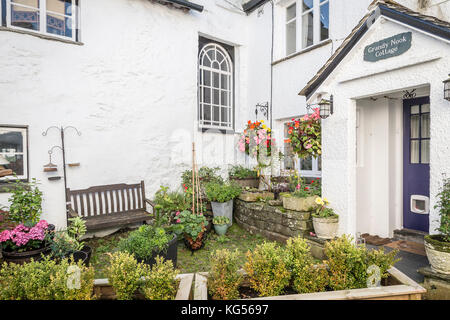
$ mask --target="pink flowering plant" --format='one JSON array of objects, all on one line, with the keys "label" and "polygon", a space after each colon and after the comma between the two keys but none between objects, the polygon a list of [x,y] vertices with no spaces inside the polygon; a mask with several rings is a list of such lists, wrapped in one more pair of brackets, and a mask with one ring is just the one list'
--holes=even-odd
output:
[{"label": "pink flowering plant", "polygon": [[316,157],[320,156],[322,152],[321,149],[321,134],[320,111],[317,107],[312,115],[306,115],[299,119],[292,119],[292,122],[287,123],[288,127],[288,137],[284,142],[290,144],[293,152],[303,159],[311,156]]},{"label": "pink flowering plant", "polygon": [[275,140],[272,136],[271,129],[265,125],[263,120],[254,122],[252,122],[249,120],[245,129],[243,133],[239,138],[238,147],[239,151],[243,152],[252,157],[264,156],[269,157],[271,156],[272,148],[275,144]]},{"label": "pink flowering plant", "polygon": [[27,227],[22,223],[18,225],[12,230],[5,230],[0,233],[0,246],[3,251],[13,252],[14,251],[19,252],[23,252],[41,248],[45,243],[48,239],[49,234],[48,229],[49,224],[45,220],[41,220],[32,227]]}]

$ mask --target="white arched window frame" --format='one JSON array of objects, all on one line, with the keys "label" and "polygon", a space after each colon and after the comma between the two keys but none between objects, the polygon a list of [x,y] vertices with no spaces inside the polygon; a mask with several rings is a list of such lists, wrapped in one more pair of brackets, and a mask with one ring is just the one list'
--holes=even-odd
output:
[{"label": "white arched window frame", "polygon": [[232,130],[234,114],[233,91],[234,86],[233,81],[233,63],[228,53],[223,47],[216,43],[208,43],[200,50],[198,64],[199,68],[198,77],[199,89],[198,87],[199,103],[199,126],[202,128],[221,129]]}]

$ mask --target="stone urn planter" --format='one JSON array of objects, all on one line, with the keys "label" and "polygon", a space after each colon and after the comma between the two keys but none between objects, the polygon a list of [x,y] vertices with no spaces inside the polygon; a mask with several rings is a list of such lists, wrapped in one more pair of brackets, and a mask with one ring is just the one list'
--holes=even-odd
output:
[{"label": "stone urn planter", "polygon": [[317,196],[305,197],[306,198],[295,197],[289,194],[287,195],[282,196],[283,203],[283,207],[286,209],[296,211],[302,211],[300,212],[310,211],[316,207],[315,198],[316,200]]},{"label": "stone urn planter", "polygon": [[212,209],[214,218],[215,217],[222,216],[226,217],[231,221],[228,225],[229,228],[232,224],[233,218],[233,200],[229,200],[229,201],[223,203],[215,202],[211,202]]},{"label": "stone urn planter", "polygon": [[443,241],[443,237],[440,235],[427,235],[424,239],[425,248],[428,259],[431,265],[432,270],[439,273],[450,275],[450,243]]},{"label": "stone urn planter", "polygon": [[323,239],[334,239],[337,235],[338,228],[339,224],[339,219],[336,215],[336,217],[330,217],[326,218],[316,217],[313,216],[312,221],[313,219],[313,223],[314,231],[318,238]]},{"label": "stone urn planter", "polygon": [[249,191],[245,191],[240,194],[238,198],[246,202],[255,202],[259,200],[260,199],[264,199],[273,200],[274,198],[274,193],[266,191],[255,191],[253,192]]}]

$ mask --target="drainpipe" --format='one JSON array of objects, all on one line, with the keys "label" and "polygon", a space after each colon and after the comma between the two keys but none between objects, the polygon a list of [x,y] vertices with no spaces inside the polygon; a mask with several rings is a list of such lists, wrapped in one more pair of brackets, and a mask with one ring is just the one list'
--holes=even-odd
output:
[{"label": "drainpipe", "polygon": [[272,23],[271,26],[271,58],[270,65],[271,63],[270,80],[270,128],[274,129],[273,128],[273,119],[272,115],[273,105],[272,106],[273,100],[273,65],[274,45],[274,4],[273,0],[270,0],[271,4]]}]

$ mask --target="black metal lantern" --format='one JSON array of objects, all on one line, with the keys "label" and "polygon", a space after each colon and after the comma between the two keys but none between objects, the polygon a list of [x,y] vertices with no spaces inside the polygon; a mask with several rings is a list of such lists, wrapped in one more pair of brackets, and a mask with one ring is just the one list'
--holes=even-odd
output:
[{"label": "black metal lantern", "polygon": [[321,119],[325,119],[332,115],[334,110],[333,109],[333,95],[331,95],[330,98],[330,100],[322,99],[318,104],[320,108],[320,115]]},{"label": "black metal lantern", "polygon": [[[449,102],[450,100],[450,78],[446,80],[444,82],[444,99],[448,100]],[[450,73],[449,76],[450,77]]]}]

